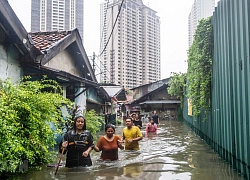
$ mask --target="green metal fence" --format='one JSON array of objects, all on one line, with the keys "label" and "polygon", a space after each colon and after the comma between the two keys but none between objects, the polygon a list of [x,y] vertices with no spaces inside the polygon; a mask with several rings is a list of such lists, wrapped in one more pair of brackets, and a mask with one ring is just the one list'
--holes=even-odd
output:
[{"label": "green metal fence", "polygon": [[231,164],[234,169],[235,169],[250,180],[250,124],[249,126],[250,118],[250,58],[250,0],[220,0],[212,18],[212,22],[214,31],[214,52],[213,63],[212,86],[211,113],[207,120],[203,122],[200,116],[196,120],[192,117],[187,115],[187,100],[185,100],[184,107],[184,120],[209,144],[215,149],[221,157]]}]

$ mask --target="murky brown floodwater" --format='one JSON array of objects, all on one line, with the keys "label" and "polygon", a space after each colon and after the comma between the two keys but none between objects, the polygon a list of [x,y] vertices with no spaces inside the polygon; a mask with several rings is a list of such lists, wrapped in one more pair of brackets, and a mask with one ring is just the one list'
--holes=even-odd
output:
[{"label": "murky brown floodwater", "polygon": [[[102,162],[98,160],[101,153],[91,152],[93,164],[93,167],[69,169],[64,167],[60,167],[56,176],[54,176],[55,168],[50,168],[46,166],[40,171],[30,172],[26,175],[19,177],[19,180],[75,180],[79,179],[90,180],[112,180],[123,179],[162,180],[191,180],[243,180],[243,178],[239,175],[226,163],[218,157],[209,146],[198,137],[184,122],[170,121],[162,121],[158,132],[158,136],[150,136],[140,141],[140,146],[141,150],[138,152],[125,151],[119,150],[119,161],[115,162]],[[120,135],[123,127],[116,127],[116,133]],[[102,135],[105,132],[101,132]]]}]

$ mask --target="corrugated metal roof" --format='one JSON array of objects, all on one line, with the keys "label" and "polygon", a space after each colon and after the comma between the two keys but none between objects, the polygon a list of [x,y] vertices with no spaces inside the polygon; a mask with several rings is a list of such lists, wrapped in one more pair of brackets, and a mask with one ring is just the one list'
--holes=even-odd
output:
[{"label": "corrugated metal roof", "polygon": [[158,88],[160,84],[161,87],[163,84],[168,84],[168,83],[170,79],[171,78],[167,78],[163,79],[153,82],[139,86],[135,87],[129,90],[132,90],[147,86],[153,86],[156,85],[154,86]]},{"label": "corrugated metal roof", "polygon": [[117,98],[118,101],[122,101],[126,100],[126,97],[125,92],[123,87],[117,86],[102,86],[103,89],[107,92],[110,97],[114,97]]},{"label": "corrugated metal roof", "polygon": [[182,101],[174,100],[156,100],[152,101],[146,101],[138,104],[180,104],[181,102]]},{"label": "corrugated metal roof", "polygon": [[104,85],[103,87],[107,93],[108,93],[110,97],[112,97],[116,95],[118,94],[116,93],[119,93],[122,89],[122,87],[116,86],[107,86],[105,87]]}]

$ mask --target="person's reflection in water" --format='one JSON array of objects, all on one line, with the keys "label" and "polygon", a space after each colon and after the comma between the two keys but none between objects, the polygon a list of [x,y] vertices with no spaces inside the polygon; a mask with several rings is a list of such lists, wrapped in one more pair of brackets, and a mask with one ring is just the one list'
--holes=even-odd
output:
[{"label": "person's reflection in water", "polygon": [[120,179],[120,178],[123,174],[123,168],[114,167],[112,168],[106,168],[106,165],[102,170],[95,172],[95,178],[92,179],[99,179],[114,180]]},{"label": "person's reflection in water", "polygon": [[134,165],[130,165],[124,166],[123,171],[123,175],[126,177],[132,178],[136,178],[141,174],[142,170],[142,166],[138,164],[132,164]]}]

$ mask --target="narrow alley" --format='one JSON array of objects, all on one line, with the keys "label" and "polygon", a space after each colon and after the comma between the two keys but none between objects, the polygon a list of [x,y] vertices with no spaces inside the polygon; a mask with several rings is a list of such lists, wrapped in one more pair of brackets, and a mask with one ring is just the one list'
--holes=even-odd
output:
[{"label": "narrow alley", "polygon": [[[63,167],[60,168],[56,176],[54,176],[55,168],[44,166],[43,170],[31,172],[18,178],[21,180],[41,179],[51,179],[70,180],[81,179],[96,180],[107,179],[111,180],[122,179],[165,180],[190,180],[243,180],[244,178],[231,168],[227,163],[220,159],[216,153],[182,121],[161,121],[159,128],[158,135],[150,135],[145,138],[145,131],[142,129],[144,136],[143,140],[140,143],[140,151],[119,151],[119,161],[113,162],[103,162],[99,160],[100,153],[91,152],[93,164],[93,167],[70,169]],[[116,127],[116,134],[121,135],[123,126]],[[100,132],[99,135],[101,135],[105,132]]]}]

